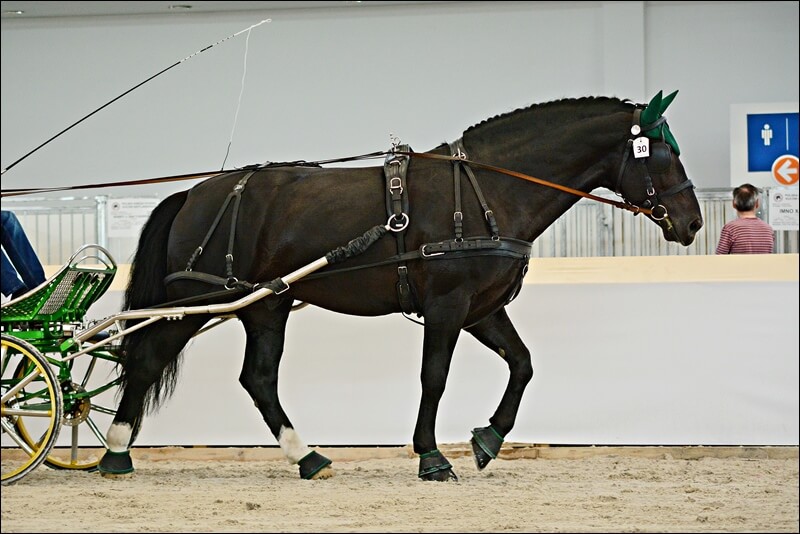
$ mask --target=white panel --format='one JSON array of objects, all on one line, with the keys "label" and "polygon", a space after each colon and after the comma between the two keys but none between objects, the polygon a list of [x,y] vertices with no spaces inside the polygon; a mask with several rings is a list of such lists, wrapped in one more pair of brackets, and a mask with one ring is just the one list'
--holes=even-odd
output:
[{"label": "white panel", "polygon": [[[590,284],[528,284],[508,312],[533,353],[535,375],[524,397],[516,427],[506,438],[511,441],[559,444],[611,444],[798,445],[798,282],[726,283]],[[283,405],[301,437],[313,445],[398,445],[411,443],[420,395],[421,328],[397,315],[377,318],[349,317],[309,306],[290,317],[280,388]],[[176,394],[157,415],[146,418],[138,445],[273,445],[277,444],[238,381],[244,347],[242,329],[237,323],[228,323],[197,338],[188,350]],[[501,397],[508,375],[503,361],[465,333],[459,341],[436,427],[440,443],[468,441],[472,427],[485,426]]]}]

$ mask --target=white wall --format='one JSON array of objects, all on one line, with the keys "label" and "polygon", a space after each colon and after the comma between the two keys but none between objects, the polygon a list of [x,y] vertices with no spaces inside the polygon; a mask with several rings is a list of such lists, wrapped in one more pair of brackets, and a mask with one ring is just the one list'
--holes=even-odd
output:
[{"label": "white wall", "polygon": [[[227,168],[265,161],[310,160],[338,157],[388,149],[390,132],[419,151],[457,138],[464,129],[488,117],[531,104],[568,96],[605,95],[644,101],[660,90],[681,90],[668,115],[693,182],[700,188],[729,187],[729,105],[733,103],[798,101],[798,2],[601,2],[459,2],[418,5],[272,11],[226,14],[2,20],[2,166],[6,167],[55,134],[146,79],[198,50],[269,17],[272,22],[218,45],[182,63],[120,99],[24,160],[3,176],[3,188],[61,186],[139,179],[219,169],[223,163],[240,93],[246,44],[248,48],[243,98]],[[191,184],[181,182],[164,185],[78,191],[78,195],[162,196]]]}]

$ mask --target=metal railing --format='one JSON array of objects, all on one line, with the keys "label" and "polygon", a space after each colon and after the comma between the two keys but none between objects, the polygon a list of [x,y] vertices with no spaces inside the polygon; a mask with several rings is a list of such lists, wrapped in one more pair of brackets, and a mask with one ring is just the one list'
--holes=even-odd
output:
[{"label": "metal railing", "polygon": [[[659,228],[644,216],[637,216],[609,205],[583,198],[534,242],[532,253],[533,257],[653,256],[666,255],[695,255],[714,254],[722,226],[737,216],[731,204],[731,191],[727,189],[697,189],[696,193],[703,213],[704,227],[698,234],[693,244],[687,247],[665,241]],[[3,199],[3,208],[16,213],[44,264],[59,265],[76,250],[86,243],[98,244],[110,250],[123,264],[133,255],[137,239],[108,238],[107,206],[111,199],[106,196],[84,197]],[[775,253],[798,253],[798,231],[775,231]],[[762,193],[762,218],[768,220],[769,192]],[[614,194],[594,192],[599,196],[614,198]]]},{"label": "metal railing", "polygon": [[26,198],[2,199],[2,209],[13,211],[18,217],[42,263],[46,265],[60,265],[84,244],[98,244],[105,247],[107,243],[106,226],[106,211],[105,206],[107,197],[102,196],[94,197]]},{"label": "metal railing", "polygon": [[[692,244],[688,247],[664,240],[661,230],[643,215],[635,216],[628,212],[588,199],[582,199],[534,242],[533,257],[649,256],[670,255],[699,255],[714,254],[723,225],[737,217],[731,202],[731,189],[721,189],[699,189],[695,191],[702,210],[704,225]],[[775,253],[798,253],[798,231],[775,231]],[[761,195],[762,207],[758,215],[768,221],[769,205],[769,190],[764,190]],[[604,192],[594,192],[597,196],[616,199],[615,194]]]}]

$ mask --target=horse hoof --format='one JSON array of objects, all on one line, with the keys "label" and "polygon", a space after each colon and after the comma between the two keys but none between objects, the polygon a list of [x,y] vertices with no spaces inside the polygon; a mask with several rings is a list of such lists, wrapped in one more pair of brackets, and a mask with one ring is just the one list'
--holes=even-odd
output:
[{"label": "horse hoof", "polygon": [[449,482],[458,482],[458,478],[452,469],[445,469],[422,475],[421,474],[419,478],[424,481]]},{"label": "horse hoof", "polygon": [[420,455],[419,473],[418,474],[419,478],[426,481],[452,481],[457,482],[458,478],[453,471],[451,465],[437,448],[431,451]]},{"label": "horse hoof", "polygon": [[115,478],[131,474],[134,470],[130,455],[130,451],[118,452],[107,450],[100,462],[97,468],[101,475],[105,477]]},{"label": "horse hoof", "polygon": [[[312,451],[304,457],[298,462],[301,478],[306,480],[324,478],[330,478],[333,474],[333,470],[327,467],[333,462],[315,451]],[[323,471],[328,468],[329,474],[324,474]]]},{"label": "horse hoof", "polygon": [[483,470],[489,462],[497,457],[503,442],[503,438],[493,427],[489,426],[488,427],[476,428],[472,432],[473,436],[471,442],[475,463],[478,470]]},{"label": "horse hoof", "polygon": [[331,466],[326,466],[315,474],[309,478],[312,480],[319,480],[331,478],[335,475],[335,471]]}]

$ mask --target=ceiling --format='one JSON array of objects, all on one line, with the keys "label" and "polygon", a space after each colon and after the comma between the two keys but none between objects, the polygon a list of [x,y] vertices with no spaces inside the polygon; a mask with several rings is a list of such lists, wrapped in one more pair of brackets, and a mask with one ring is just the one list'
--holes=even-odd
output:
[{"label": "ceiling", "polygon": [[2,20],[54,17],[122,16],[139,15],[150,15],[174,13],[203,13],[249,11],[277,9],[331,8],[356,8],[364,6],[417,4],[430,4],[438,2],[424,1],[251,1],[198,1],[194,0],[132,1],[8,1],[2,0]]}]

